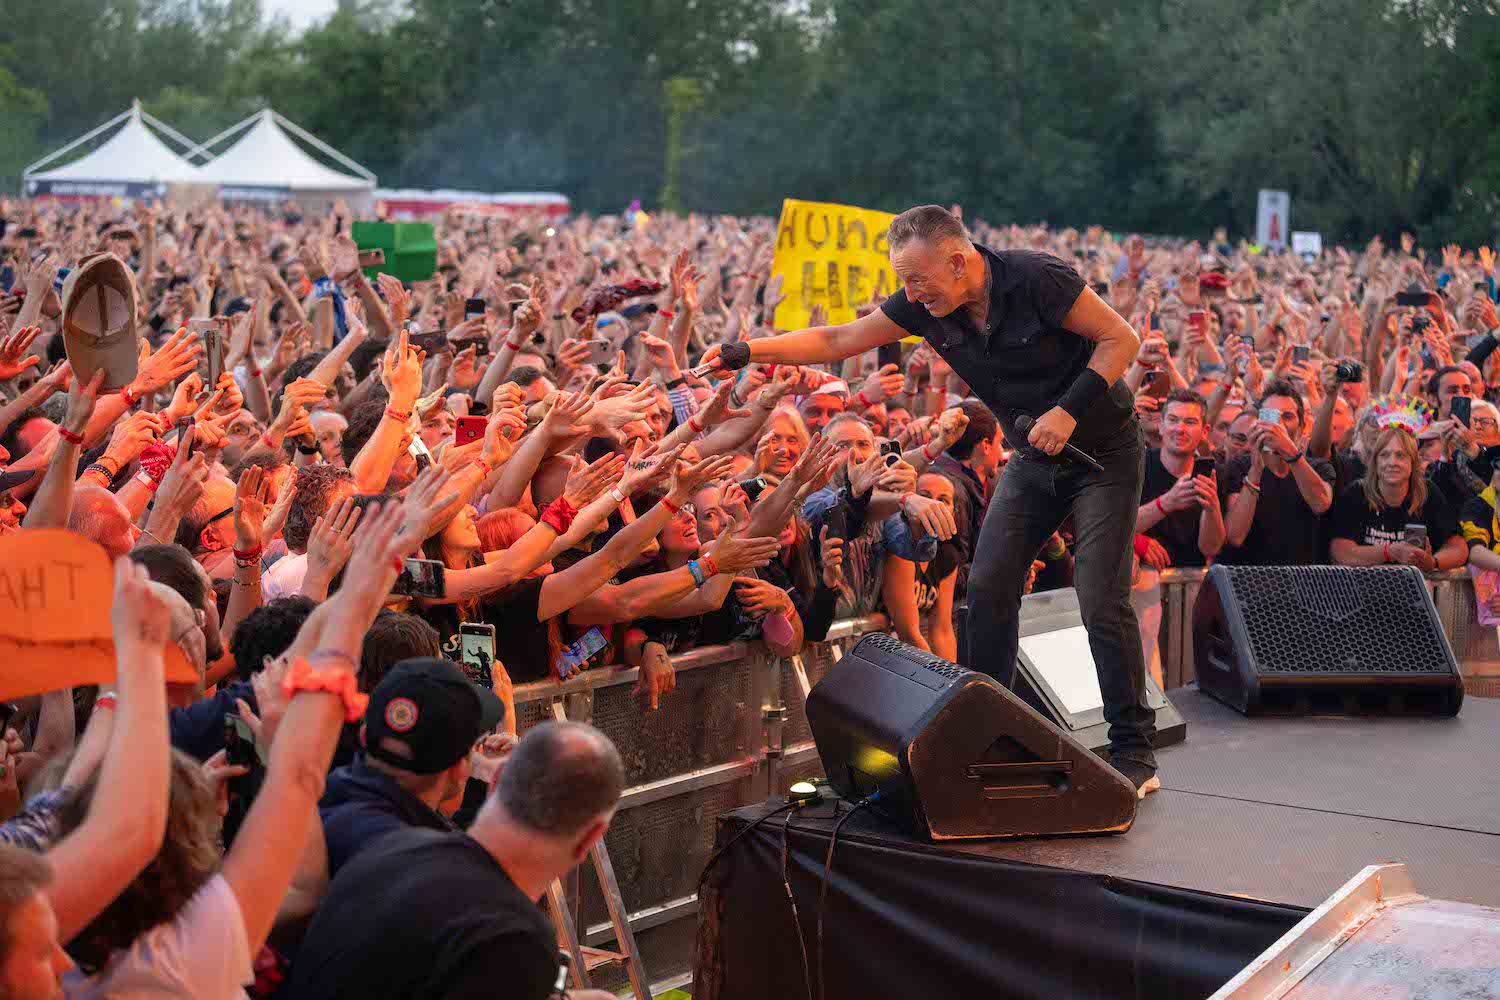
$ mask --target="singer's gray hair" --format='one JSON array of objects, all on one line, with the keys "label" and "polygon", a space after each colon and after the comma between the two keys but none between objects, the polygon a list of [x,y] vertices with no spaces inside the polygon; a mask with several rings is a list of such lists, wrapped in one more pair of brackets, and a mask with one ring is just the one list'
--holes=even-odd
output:
[{"label": "singer's gray hair", "polygon": [[938,205],[925,205],[908,209],[896,217],[889,226],[887,233],[888,244],[893,251],[913,240],[922,240],[935,246],[948,241],[957,241],[967,244],[971,239],[962,222],[947,210]]}]

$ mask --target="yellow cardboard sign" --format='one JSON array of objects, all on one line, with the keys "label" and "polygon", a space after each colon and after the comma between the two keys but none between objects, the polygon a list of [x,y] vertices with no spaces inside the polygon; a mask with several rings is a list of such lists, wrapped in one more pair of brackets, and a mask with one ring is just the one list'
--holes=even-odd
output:
[{"label": "yellow cardboard sign", "polygon": [[774,319],[776,327],[787,330],[807,328],[812,305],[823,304],[833,325],[854,320],[856,308],[873,300],[878,303],[901,286],[889,262],[886,232],[894,214],[836,204],[785,199],[779,223],[771,275],[781,275],[785,300],[777,308]]}]

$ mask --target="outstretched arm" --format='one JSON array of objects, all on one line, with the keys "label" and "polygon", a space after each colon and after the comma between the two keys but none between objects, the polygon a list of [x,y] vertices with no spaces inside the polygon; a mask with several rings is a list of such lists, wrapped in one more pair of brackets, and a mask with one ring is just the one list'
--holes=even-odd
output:
[{"label": "outstretched arm", "polygon": [[[757,339],[745,342],[750,350],[750,362],[790,364],[807,364],[837,361],[863,353],[907,336],[907,331],[886,316],[884,312],[878,309],[850,323],[835,326],[815,327],[775,337]],[[703,364],[718,361],[722,347],[716,344],[703,355]],[[728,369],[721,367],[710,372],[715,379],[728,378]]]}]

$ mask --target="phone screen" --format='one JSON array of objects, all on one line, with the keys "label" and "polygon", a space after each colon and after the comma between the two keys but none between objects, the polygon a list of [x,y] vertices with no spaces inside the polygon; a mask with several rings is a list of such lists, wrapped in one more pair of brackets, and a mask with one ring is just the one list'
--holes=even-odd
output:
[{"label": "phone screen", "polygon": [[1304,363],[1310,360],[1310,348],[1305,345],[1295,345],[1293,348],[1293,363]]},{"label": "phone screen", "polygon": [[1396,305],[1404,307],[1426,307],[1430,301],[1430,293],[1424,292],[1401,292],[1396,295]]},{"label": "phone screen", "polygon": [[1471,398],[1462,396],[1453,396],[1450,401],[1450,411],[1452,416],[1466,427],[1470,427],[1472,402]]},{"label": "phone screen", "polygon": [[484,298],[466,298],[464,318],[466,320],[483,317],[486,311],[486,304]]},{"label": "phone screen", "polygon": [[1425,548],[1427,541],[1427,529],[1424,523],[1407,523],[1404,528],[1403,541],[1418,548]]},{"label": "phone screen", "polygon": [[1193,473],[1195,477],[1210,477],[1214,475],[1216,470],[1216,464],[1213,458],[1196,458],[1194,464],[1194,469]]},{"label": "phone screen", "polygon": [[223,372],[224,359],[223,340],[221,331],[217,327],[203,331],[202,338],[207,364],[208,372],[204,387],[204,393],[211,393],[217,384]]},{"label": "phone screen", "polygon": [[881,368],[892,364],[900,366],[902,358],[902,346],[900,340],[880,346],[877,350],[877,363]]},{"label": "phone screen", "polygon": [[1167,372],[1159,369],[1155,369],[1147,373],[1147,395],[1157,399],[1164,399],[1168,396],[1170,389],[1170,379]]},{"label": "phone screen", "polygon": [[492,665],[494,658],[495,630],[493,625],[478,623],[463,623],[460,627],[460,640],[463,668],[470,680],[487,688],[493,687]]},{"label": "phone screen", "polygon": [[1258,412],[1257,421],[1272,424],[1281,424],[1281,411],[1274,407],[1261,407]]},{"label": "phone screen", "polygon": [[611,342],[606,340],[597,339],[589,341],[589,363],[596,365],[610,365],[616,360],[617,354]]},{"label": "phone screen", "polygon": [[599,628],[596,626],[591,628],[577,641],[564,648],[559,659],[558,670],[560,676],[574,669],[583,669],[602,650],[607,647],[607,641]]},{"label": "phone screen", "polygon": [[405,558],[403,562],[403,568],[392,589],[392,594],[434,598],[444,597],[445,587],[445,566],[441,561],[410,558]]}]

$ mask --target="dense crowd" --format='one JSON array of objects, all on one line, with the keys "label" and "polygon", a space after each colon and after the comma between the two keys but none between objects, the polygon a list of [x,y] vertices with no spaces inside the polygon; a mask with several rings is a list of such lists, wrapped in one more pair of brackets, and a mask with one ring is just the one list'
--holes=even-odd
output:
[{"label": "dense crowd", "polygon": [[[775,220],[722,217],[445,217],[434,277],[410,283],[363,271],[346,210],[0,203],[0,573],[27,570],[39,530],[56,552],[66,530],[89,541],[108,608],[76,611],[79,637],[114,637],[106,683],[57,682],[27,651],[48,640],[24,614],[0,623],[0,645],[12,650],[0,777],[0,996],[98,995],[469,996],[513,982],[512,996],[548,996],[558,976],[556,938],[534,901],[605,833],[625,779],[615,748],[589,726],[547,722],[517,740],[514,687],[610,666],[634,668],[643,713],[673,697],[675,652],[741,639],[792,657],[839,618],[883,611],[900,638],[952,660],[978,524],[1010,452],[995,417],[925,343],[823,367],[751,366],[720,383],[694,373],[706,347],[770,334],[783,291],[771,272]],[[1136,530],[1137,610],[1150,626],[1159,571],[1210,563],[1474,566],[1482,614],[1499,614],[1500,526],[1494,511],[1500,455],[1494,255],[1370,245],[1306,259],[1215,239],[1206,244],[974,223],[977,242],[1049,252],[1071,265],[1140,333],[1141,352],[1127,375],[1149,448]],[[1067,524],[1036,553],[1028,588],[1068,587],[1073,539]]]}]

